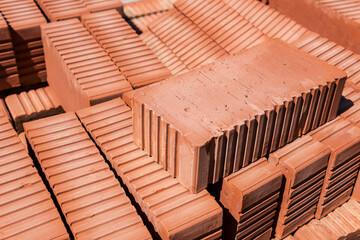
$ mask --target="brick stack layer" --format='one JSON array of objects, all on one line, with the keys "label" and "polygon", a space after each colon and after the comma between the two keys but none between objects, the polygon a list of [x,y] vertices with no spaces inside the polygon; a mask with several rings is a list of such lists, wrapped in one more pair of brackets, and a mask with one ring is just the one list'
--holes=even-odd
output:
[{"label": "brick stack layer", "polygon": [[161,81],[172,75],[170,72],[151,50],[146,45],[129,25],[121,16],[117,11],[114,10],[97,13],[82,16],[82,22],[89,31],[107,53],[119,69],[125,76],[134,88],[144,86],[156,82]]},{"label": "brick stack layer", "polygon": [[348,239],[355,240],[360,238],[360,203],[354,200],[350,200],[339,207],[325,217],[320,220],[315,219],[301,228],[295,232],[293,239],[297,240],[318,239],[334,240],[341,239]]},{"label": "brick stack layer", "polygon": [[207,34],[194,24],[180,12],[173,8],[153,22],[147,27],[155,34],[157,38],[165,44],[181,61],[185,63],[188,68],[194,68],[198,66],[203,65],[227,55],[229,54],[226,51],[207,35]]},{"label": "brick stack layer", "polygon": [[0,106],[0,227],[1,225],[0,240],[17,239],[70,239],[69,236],[52,199],[36,169],[34,168],[32,159],[28,156],[27,152],[8,120],[8,118]]},{"label": "brick stack layer", "polygon": [[42,31],[44,44],[47,69],[49,77],[48,82],[57,95],[66,111],[79,109],[120,96],[125,92],[132,89],[130,84],[109,57],[103,49],[92,36],[77,19],[56,22],[45,25],[42,25]]},{"label": "brick stack layer", "polygon": [[2,66],[0,70],[0,90],[4,90],[20,86],[20,84],[16,62],[16,60],[10,33],[8,26],[2,15],[0,13],[0,31],[1,35],[0,40],[0,47],[1,51],[0,58],[0,65]]},{"label": "brick stack layer", "polygon": [[324,179],[330,155],[330,150],[322,144],[313,140],[310,136],[304,136],[271,154],[270,153],[269,162],[279,167],[285,176],[285,185],[278,219],[275,232],[276,237],[281,239],[287,236],[304,224],[315,217],[315,214],[324,182]]},{"label": "brick stack layer", "polygon": [[[323,189],[320,198],[316,215],[316,217],[320,219],[338,207],[349,199],[354,188],[355,182],[357,178],[360,165],[360,128],[354,126],[349,122],[339,118],[329,123],[308,134],[315,140],[320,142],[331,150],[331,154],[325,178]],[[338,142],[340,138],[342,142]]]},{"label": "brick stack layer", "polygon": [[59,115],[30,122],[24,124],[25,133],[37,158],[39,163],[69,225],[73,234],[76,239],[96,239],[100,238],[129,239],[151,239],[150,234],[116,178],[81,124],[74,113],[66,113]]},{"label": "brick stack layer", "polygon": [[328,38],[355,52],[355,53],[360,54],[360,31],[359,29],[360,23],[358,10],[360,6],[360,1],[344,0],[335,0],[331,1],[325,0],[314,0],[306,1],[302,0],[289,2],[285,0],[270,0],[270,6],[285,14],[311,30],[319,33],[323,36]]},{"label": "brick stack layer", "polygon": [[98,145],[115,170],[129,190],[162,239],[221,239],[222,214],[222,210],[211,195],[205,189],[197,194],[192,194],[175,179],[157,163],[142,150],[135,145],[133,141],[133,134],[131,110],[121,99],[117,99],[78,111],[77,114],[82,123]]},{"label": "brick stack layer", "polygon": [[[273,151],[321,124],[335,117],[339,103],[344,82],[344,73],[337,69],[279,41],[273,40],[243,52],[239,56],[228,57],[212,64],[169,79],[157,85],[149,86],[135,91],[133,98],[134,135],[136,144],[149,153],[186,187],[196,192],[206,187],[208,183],[213,183]],[[296,69],[302,64],[309,72],[295,73],[292,69],[293,75],[285,74],[282,78],[279,74],[274,79],[272,72],[279,68]],[[263,68],[262,72],[252,74],[250,68],[251,63],[258,72],[260,66],[265,66],[270,61],[275,64]],[[337,72],[332,76],[325,76],[330,71]],[[304,79],[313,79],[313,81],[304,81]],[[303,58],[303,63],[297,60]],[[318,73],[326,74],[321,77]]]},{"label": "brick stack layer", "polygon": [[151,31],[146,31],[140,35],[140,37],[145,43],[154,53],[162,62],[169,70],[173,75],[175,75],[183,73],[188,71],[188,67],[180,59],[174,52],[172,52],[170,48],[156,37]]},{"label": "brick stack layer", "polygon": [[47,17],[51,22],[62,20],[65,20],[73,18],[80,18],[81,14],[86,14],[91,12],[95,12],[113,9],[116,9],[119,13],[123,13],[123,6],[121,0],[59,0],[35,0]]},{"label": "brick stack layer", "polygon": [[23,128],[22,124],[25,122],[34,120],[58,114],[65,112],[64,111],[59,100],[54,93],[50,87],[46,87],[26,92],[25,91],[18,94],[9,95],[5,99],[6,104],[10,112],[11,116],[14,121],[15,127],[18,132],[22,132]]},{"label": "brick stack layer", "polygon": [[260,31],[256,27],[221,0],[204,0],[206,1],[197,0],[193,1],[189,0],[180,0],[175,3],[175,7],[203,31],[212,39],[230,54],[236,54],[243,50],[257,45],[266,40],[266,36]]},{"label": "brick stack layer", "polygon": [[[225,178],[224,179],[221,194],[220,201],[229,211],[232,217],[236,222],[235,229],[227,230],[231,232],[236,232],[235,239],[270,239],[277,219],[282,188],[283,175],[280,169],[268,163],[266,159],[262,159],[257,162]],[[224,222],[224,225],[229,223]],[[223,221],[230,221],[226,219]]]},{"label": "brick stack layer", "polygon": [[[40,24],[46,23],[46,20],[34,2],[30,0],[9,1],[3,0],[0,3],[0,11],[9,26],[13,47],[13,51],[15,55],[17,69],[16,73],[14,66],[9,78],[12,79],[18,77],[21,85],[26,86],[46,81],[46,72],[43,48],[40,30]],[[12,63],[13,65],[13,57],[11,57]]]}]

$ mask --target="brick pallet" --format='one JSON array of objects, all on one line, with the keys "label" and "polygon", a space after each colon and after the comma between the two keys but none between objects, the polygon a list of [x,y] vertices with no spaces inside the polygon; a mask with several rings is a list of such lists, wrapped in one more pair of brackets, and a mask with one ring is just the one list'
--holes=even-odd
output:
[{"label": "brick pallet", "polygon": [[360,23],[360,19],[358,10],[360,6],[360,2],[351,0],[308,0],[306,1],[302,0],[289,2],[285,0],[270,0],[270,6],[287,15],[311,30],[319,33],[323,36],[328,38],[349,49],[352,50],[358,54],[360,54],[360,33],[359,29]]},{"label": "brick pallet", "polygon": [[[316,141],[320,142],[331,150],[331,154],[325,178],[323,189],[320,198],[316,215],[316,217],[320,219],[341,205],[349,199],[353,191],[356,179],[357,178],[360,166],[360,128],[354,126],[349,122],[338,118],[324,125],[309,134]],[[341,144],[339,143],[339,139],[341,139]]]},{"label": "brick pallet", "polygon": [[[243,52],[236,56],[230,57],[165,81],[135,91],[133,99],[134,142],[151,155],[185,186],[195,192],[204,189],[208,183],[213,183],[273,151],[312,129],[335,117],[339,103],[345,76],[341,71],[277,40],[273,40]],[[302,75],[298,72],[289,75],[291,69],[298,69],[301,64],[308,70]],[[278,74],[275,79],[271,72],[285,68],[290,71],[282,76]],[[273,64],[259,72],[259,66],[264,66],[268,58]],[[252,64],[257,73],[249,69]],[[292,64],[292,59],[296,59],[296,66]],[[242,64],[246,65],[247,70],[243,71]],[[212,107],[207,106],[211,101]],[[327,75],[331,70],[333,74]]]},{"label": "brick pallet", "polygon": [[221,193],[220,202],[230,211],[231,215],[230,219],[225,219],[224,226],[225,227],[235,221],[236,222],[233,228],[223,232],[227,234],[236,233],[235,239],[270,239],[277,219],[282,190],[283,175],[280,169],[268,163],[266,159],[262,159],[257,162],[249,166],[242,169],[236,173],[232,174],[224,179]]},{"label": "brick pallet", "polygon": [[131,109],[120,99],[116,99],[77,112],[78,117],[100,148],[115,170],[127,187],[162,239],[221,239],[222,214],[222,210],[210,194],[205,190],[197,194],[191,194],[187,189],[182,186],[152,158],[134,144],[133,139],[131,113]]},{"label": "brick pallet", "polygon": [[279,216],[275,231],[275,236],[281,239],[287,236],[304,224],[315,217],[315,214],[319,200],[330,155],[330,151],[323,144],[316,142],[309,136],[304,136],[269,155],[269,162],[277,166],[282,170],[285,177],[285,187],[280,208]]},{"label": "brick pallet", "polygon": [[118,12],[113,10],[99,13],[84,15],[81,18],[84,25],[110,57],[134,88],[144,86],[156,82],[161,81],[168,77],[172,76],[168,69],[163,64],[152,52],[122,17]]},{"label": "brick pallet", "polygon": [[0,106],[0,197],[0,227],[1,225],[0,239],[5,240],[14,239],[54,239],[61,240],[70,239],[69,236],[52,199],[36,169],[34,168],[32,159],[28,155],[23,145],[10,124],[6,115]]},{"label": "brick pallet", "polygon": [[9,109],[11,116],[14,121],[15,127],[18,132],[23,132],[23,123],[37,119],[59,114],[64,112],[60,102],[50,87],[46,87],[33,90],[26,92],[22,92],[19,94],[8,95],[5,99],[6,104]]},{"label": "brick pallet", "polygon": [[132,239],[152,239],[150,234],[116,178],[81,124],[74,113],[67,113],[30,122],[24,124],[25,133],[52,190],[70,227],[75,239],[95,239],[99,238]]},{"label": "brick pallet", "polygon": [[75,110],[90,106],[122,95],[123,93],[132,89],[130,84],[102,48],[91,35],[77,19],[70,20],[41,25],[43,37],[47,69],[49,77],[48,82],[60,100],[65,111]]}]

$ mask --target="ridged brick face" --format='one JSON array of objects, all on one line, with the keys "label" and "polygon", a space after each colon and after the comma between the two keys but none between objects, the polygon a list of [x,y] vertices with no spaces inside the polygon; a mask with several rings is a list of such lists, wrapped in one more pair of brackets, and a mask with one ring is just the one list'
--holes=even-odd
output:
[{"label": "ridged brick face", "polygon": [[314,218],[324,182],[327,167],[330,155],[330,150],[322,144],[313,140],[310,136],[304,136],[271,154],[270,153],[269,162],[277,166],[282,170],[286,180],[278,220],[275,231],[275,235],[281,239],[285,237],[310,220]]},{"label": "ridged brick face", "polygon": [[0,107],[0,227],[1,225],[0,239],[65,239],[70,239],[59,213],[47,190],[32,161],[9,121],[1,106]]},{"label": "ridged brick face", "polygon": [[[323,188],[317,210],[316,217],[320,219],[341,205],[349,199],[353,190],[358,174],[360,163],[360,129],[357,127],[352,125],[351,122],[338,118],[333,121],[328,123],[314,131],[309,133],[312,138],[328,147],[331,151],[331,157],[330,157]],[[341,139],[341,144],[339,144],[339,139]]]},{"label": "ridged brick face", "polygon": [[[279,168],[269,163],[263,158],[257,162],[246,167],[237,172],[232,174],[224,179],[221,194],[220,201],[229,211],[237,224],[234,228],[228,231],[235,232],[235,239],[270,239],[274,228],[279,211],[280,201],[282,193],[283,174]],[[227,221],[231,222],[231,218]]]},{"label": "ridged brick face", "polygon": [[64,108],[67,111],[75,110],[90,106],[123,95],[121,94],[132,89],[130,84],[102,48],[80,22],[76,19],[52,23],[46,25],[42,25],[42,30],[49,84],[61,101]]},{"label": "ridged brick face", "polygon": [[[239,55],[225,58],[210,65],[133,92],[132,100],[135,143],[151,155],[185,186],[195,192],[204,189],[208,183],[213,183],[285,145],[305,133],[319,126],[335,117],[346,77],[345,73],[295,48],[286,45],[278,40],[273,40],[243,52]],[[295,69],[302,65],[308,70],[305,72],[289,75]],[[283,77],[279,75],[275,78],[267,69],[281,73],[288,72]],[[259,66],[266,66],[265,59],[275,64],[259,70]],[[303,63],[296,60],[296,66],[291,59],[304,59]],[[257,66],[253,73],[250,65]],[[317,75],[322,72],[327,74],[323,76]]]},{"label": "ridged brick face", "polygon": [[139,37],[136,33],[117,11],[114,10],[85,15],[81,18],[84,25],[105,51],[130,83],[135,88],[148,85],[155,82],[161,81],[173,75],[170,72],[149,48]]},{"label": "ridged brick face", "polygon": [[133,143],[133,130],[131,117],[131,110],[120,98],[85,109],[80,110],[76,113],[87,130],[98,145],[117,173],[121,178],[162,239],[220,239],[222,234],[222,210],[211,195],[205,190],[197,194],[192,194],[185,188],[156,162],[154,158],[149,157],[146,152],[142,150]]},{"label": "ridged brick face", "polygon": [[118,239],[151,239],[150,234],[116,178],[83,127],[74,113],[63,114],[27,123],[24,126],[26,135],[60,206],[75,238],[82,239],[113,238]]}]

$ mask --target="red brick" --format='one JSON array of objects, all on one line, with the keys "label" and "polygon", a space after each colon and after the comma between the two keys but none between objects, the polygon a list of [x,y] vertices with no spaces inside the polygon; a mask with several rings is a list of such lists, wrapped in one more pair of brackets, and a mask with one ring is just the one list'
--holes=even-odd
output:
[{"label": "red brick", "polygon": [[167,10],[173,7],[173,5],[171,1],[167,0],[145,0],[143,1],[138,1],[129,3],[124,5],[124,13],[127,17],[131,18],[148,15],[154,13],[162,12]]},{"label": "red brick", "polygon": [[47,189],[37,171],[34,167],[32,161],[9,121],[7,116],[3,111],[3,109],[0,105],[0,174],[1,178],[0,183],[0,211],[1,239],[70,239],[64,225]]},{"label": "red brick", "polygon": [[261,32],[259,30],[222,1],[218,0],[214,1],[195,1],[183,0],[175,2],[175,7],[207,34],[218,44],[230,54],[234,54],[238,53],[244,49],[254,46],[266,40],[265,35]]},{"label": "red brick", "polygon": [[[331,153],[322,191],[319,202],[316,217],[320,219],[349,199],[350,195],[353,190],[360,166],[360,128],[354,126],[349,122],[338,118],[333,121],[326,124],[309,134],[313,139],[320,142],[331,150]],[[339,139],[341,139],[341,144],[339,143]]]},{"label": "red brick", "polygon": [[42,31],[45,49],[46,64],[49,78],[48,77],[49,84],[57,95],[66,111],[79,109],[105,101],[123,95],[121,94],[132,89],[130,84],[107,55],[106,53],[79,21],[75,20],[70,20],[52,23],[46,25],[42,25]]},{"label": "red brick", "polygon": [[311,30],[316,32],[359,54],[360,50],[359,46],[360,40],[360,33],[359,29],[360,23],[359,19],[357,18],[359,3],[355,1],[343,0],[332,1],[322,0],[316,0],[306,1],[302,0],[289,2],[285,0],[274,0],[270,1],[270,6],[271,6],[285,14]]},{"label": "red brick", "polygon": [[15,126],[18,132],[22,132],[23,128],[22,124],[25,122],[34,120],[58,114],[65,112],[64,111],[58,99],[55,94],[50,87],[45,87],[34,90],[31,90],[27,92],[23,92],[19,94],[8,95],[5,99],[6,103],[11,115],[14,120]]},{"label": "red brick", "polygon": [[279,217],[275,231],[275,235],[280,239],[287,236],[296,230],[296,229],[314,218],[324,180],[326,169],[330,155],[330,151],[323,144],[313,141],[311,137],[306,135],[300,138],[271,154],[269,157],[270,162],[277,165],[283,172],[286,178],[285,187],[280,210]]},{"label": "red brick", "polygon": [[[136,33],[121,16],[118,12],[113,10],[99,13],[84,15],[82,17],[82,22],[102,47],[108,54],[112,60],[134,88],[143,86],[163,80],[172,75],[169,71],[149,48],[143,42]],[[111,37],[106,35],[111,32]],[[117,31],[113,31],[114,28]]]},{"label": "red brick", "polygon": [[122,14],[123,12],[123,5],[121,1],[122,0],[83,0],[87,9],[91,12],[95,12],[113,9],[117,10],[118,12]]},{"label": "red brick", "polygon": [[83,124],[100,148],[115,170],[136,200],[162,239],[193,239],[197,238],[212,239],[217,239],[221,236],[222,216],[222,210],[211,195],[205,190],[197,194],[191,194],[187,189],[182,186],[165,170],[143,151],[136,146],[133,141],[132,131],[131,109],[120,99],[116,99],[104,103],[78,111],[77,114]]},{"label": "red brick", "polygon": [[[135,143],[151,155],[178,179],[183,185],[196,192],[206,187],[208,183],[214,182],[234,172],[294,139],[298,136],[308,131],[312,125],[317,126],[312,119],[328,119],[337,112],[338,100],[331,104],[334,92],[328,95],[323,91],[325,82],[333,82],[335,78],[344,80],[344,73],[315,58],[277,41],[273,40],[243,52],[237,56],[225,58],[208,66],[171,78],[163,82],[137,90],[133,97],[134,135]],[[308,72],[301,75],[290,70],[282,76],[277,75],[274,79],[273,71],[280,68],[299,69],[299,64],[307,65]],[[270,62],[264,59],[270,59],[274,64],[262,69],[261,75],[256,72],[251,72],[250,65],[256,66],[257,71]],[[324,69],[323,73],[328,74],[328,70],[339,73],[338,77],[329,75],[319,76],[320,68]],[[301,63],[296,59],[296,65],[292,66],[292,58],[305,60]],[[274,54],[270,53],[267,49],[274,51],[279,60],[274,61]],[[247,68],[246,72],[242,66],[244,63]],[[314,79],[305,83],[304,79]],[[298,85],[302,80],[304,85]],[[284,61],[283,65],[278,63]],[[224,69],[226,65],[226,75]],[[314,78],[315,73],[318,77]]]},{"label": "red brick", "polygon": [[24,124],[25,133],[46,177],[65,216],[67,222],[76,239],[92,239],[104,237],[127,239],[151,239],[151,236],[113,173],[84,129],[74,113],[67,113],[30,122]]},{"label": "red brick", "polygon": [[133,18],[131,18],[131,22],[133,22],[136,26],[137,28],[143,32],[149,31],[147,26],[152,22],[158,18],[158,17],[163,15],[166,11],[165,12],[161,12],[155,13],[148,15],[140,16]]},{"label": "red brick", "polygon": [[268,163],[266,159],[262,159],[257,162],[252,164],[229,176],[224,178],[221,192],[220,201],[229,211],[234,219],[237,223],[236,236],[239,239],[247,239],[251,237],[251,239],[270,239],[271,234],[278,214],[283,176],[280,169]]},{"label": "red brick", "polygon": [[80,17],[80,15],[84,13],[88,13],[89,11],[85,4],[83,0],[62,1],[54,0],[35,0],[43,11],[49,20],[52,21],[64,20],[72,18]]}]

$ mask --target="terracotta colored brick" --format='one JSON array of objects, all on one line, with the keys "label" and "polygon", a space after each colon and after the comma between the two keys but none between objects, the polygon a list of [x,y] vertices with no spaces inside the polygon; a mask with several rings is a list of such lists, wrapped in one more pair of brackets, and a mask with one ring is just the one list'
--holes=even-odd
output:
[{"label": "terracotta colored brick", "polygon": [[330,151],[322,144],[313,140],[310,136],[306,135],[298,139],[273,153],[269,157],[269,162],[278,166],[283,172],[286,179],[284,193],[283,193],[281,206],[275,234],[280,239],[287,236],[293,232],[298,228],[314,218],[323,184],[327,166],[330,155]]},{"label": "terracotta colored brick", "polygon": [[136,146],[133,141],[133,132],[131,110],[121,99],[115,99],[102,104],[78,111],[77,114],[83,124],[112,165],[118,175],[126,185],[131,193],[139,204],[162,239],[218,239],[221,237],[222,215],[222,210],[211,195],[205,190],[197,194],[191,194],[187,189],[182,186],[165,170],[143,151]]},{"label": "terracotta colored brick", "polygon": [[297,230],[294,235],[294,239],[299,240],[306,240],[310,239],[327,240],[350,239],[359,239],[360,235],[360,207],[359,203],[353,200],[349,200],[349,201],[336,209],[331,213],[327,216],[320,220],[315,219],[306,225]]},{"label": "terracotta colored brick", "polygon": [[23,123],[25,122],[34,120],[58,114],[65,112],[64,111],[58,99],[55,94],[50,87],[45,87],[34,90],[31,90],[27,92],[23,92],[19,94],[8,95],[5,99],[8,108],[15,123],[15,127],[19,133],[23,131]]},{"label": "terracotta colored brick", "polygon": [[84,25],[107,53],[119,69],[125,76],[134,88],[144,86],[156,82],[161,81],[171,76],[170,72],[157,57],[138,36],[134,30],[130,26],[121,16],[118,12],[112,10],[99,13],[84,15],[81,18]]},{"label": "terracotta colored brick", "polygon": [[81,124],[74,113],[67,113],[30,122],[24,124],[25,133],[62,210],[71,229],[76,239],[91,239],[104,238],[127,239],[151,239],[150,234],[116,178]]},{"label": "terracotta colored brick", "polygon": [[238,223],[235,230],[236,234],[236,239],[270,239],[271,234],[277,218],[279,207],[283,177],[281,170],[270,163],[264,158],[252,164],[229,176],[224,178],[221,192],[220,201],[229,211],[234,219]]},{"label": "terracotta colored brick", "polygon": [[80,17],[80,15],[84,13],[88,13],[89,11],[85,4],[84,0],[73,0],[69,1],[63,0],[35,0],[43,11],[49,20],[53,22],[54,21],[63,20],[73,18]]},{"label": "terracotta colored brick", "polygon": [[1,228],[0,239],[70,239],[64,225],[47,189],[37,171],[34,167],[32,161],[9,121],[7,116],[3,111],[2,107],[0,107],[0,202],[0,224]]},{"label": "terracotta colored brick", "polygon": [[117,10],[119,13],[123,14],[123,5],[121,1],[122,0],[83,0],[86,6],[90,12],[95,12],[113,9]]},{"label": "terracotta colored brick", "polygon": [[338,67],[344,71],[348,74],[348,79],[347,83],[357,88],[360,86],[360,56],[345,48],[335,43],[330,41],[326,38],[320,37],[319,34],[310,32],[305,34],[292,44],[297,47],[305,51],[306,51],[322,60],[326,61],[330,64]]},{"label": "terracotta colored brick", "polygon": [[142,16],[160,12],[165,11],[173,7],[173,2],[169,0],[146,0],[142,1],[137,1],[129,3],[124,5],[124,13],[127,17],[132,18],[139,16]]},{"label": "terracotta colored brick", "polygon": [[346,0],[310,0],[305,1],[303,0],[290,2],[285,0],[273,0],[269,2],[271,6],[302,24],[309,29],[318,33],[359,54],[360,52],[360,36],[359,25],[360,27],[359,12],[360,4],[358,1]]},{"label": "terracotta colored brick", "polygon": [[11,41],[11,37],[9,29],[7,24],[5,20],[0,13],[0,65],[2,66],[0,70],[0,90],[3,90],[11,88],[20,86],[15,56],[13,49],[13,45]]},{"label": "terracotta colored brick", "polygon": [[122,74],[106,53],[91,35],[77,19],[51,23],[46,25],[42,25],[42,30],[47,70],[49,78],[48,79],[49,84],[57,95],[66,111],[79,109],[105,101],[123,95],[121,94],[132,89],[130,84]]},{"label": "terracotta colored brick", "polygon": [[168,46],[167,46],[156,37],[151,31],[147,31],[140,35],[140,37],[146,44],[155,54],[169,70],[173,75],[175,75],[183,73],[187,71],[188,69],[186,65],[176,56],[174,52],[172,52]]},{"label": "terracotta colored brick", "polygon": [[266,40],[265,35],[249,22],[229,6],[220,0],[214,0],[199,1],[182,0],[175,3],[175,7],[187,17],[202,30],[207,34],[217,43],[229,53],[234,54],[238,53],[244,49],[254,46]]},{"label": "terracotta colored brick", "polygon": [[[319,202],[316,217],[320,219],[349,199],[354,187],[360,166],[360,128],[354,126],[349,122],[338,118],[322,126],[309,134],[314,140],[320,142],[331,150],[331,153],[322,191]],[[340,138],[342,142],[338,142]]]},{"label": "terracotta colored brick", "polygon": [[204,32],[187,18],[180,12],[173,8],[153,22],[148,26],[151,31],[165,44],[168,46],[171,51],[175,53],[178,58],[190,69],[203,65],[227,55],[229,54]]},{"label": "terracotta colored brick", "polygon": [[10,79],[14,79],[18,78],[21,85],[26,86],[44,82],[46,81],[46,72],[44,60],[38,61],[40,59],[33,60],[34,57],[43,56],[44,54],[42,47],[40,28],[41,24],[46,23],[46,20],[35,3],[30,0],[24,0],[14,1],[0,0],[0,8],[4,18],[10,27],[10,33],[13,44],[13,51],[16,61],[11,61],[12,65],[16,64],[17,65],[12,67],[9,73],[11,75]]},{"label": "terracotta colored brick", "polygon": [[[327,119],[336,114],[339,99],[332,103],[334,91],[328,95],[323,91],[325,82],[334,83],[334,79],[345,80],[345,74],[337,69],[277,40],[272,40],[241,53],[236,56],[227,57],[222,60],[148,87],[136,90],[133,99],[134,142],[151,155],[185,186],[195,192],[202,190],[210,183],[228,175],[284,145],[303,133],[307,132],[316,120]],[[294,72],[301,67],[308,71]],[[274,77],[273,71],[279,73]],[[260,71],[259,66],[264,66]],[[273,63],[270,67],[269,61]]]},{"label": "terracotta colored brick", "polygon": [[157,12],[159,13],[155,13],[148,15],[140,16],[132,18],[131,17],[131,22],[133,22],[135,24],[137,28],[143,32],[149,31],[148,30],[148,25],[155,20],[160,16],[161,16],[166,12]]},{"label": "terracotta colored brick", "polygon": [[225,0],[223,1],[236,11],[266,35],[271,38],[279,38],[288,43],[291,43],[296,40],[305,33],[309,31],[308,30],[290,18],[284,15],[272,8],[267,5],[265,5],[258,1],[250,0]]}]

